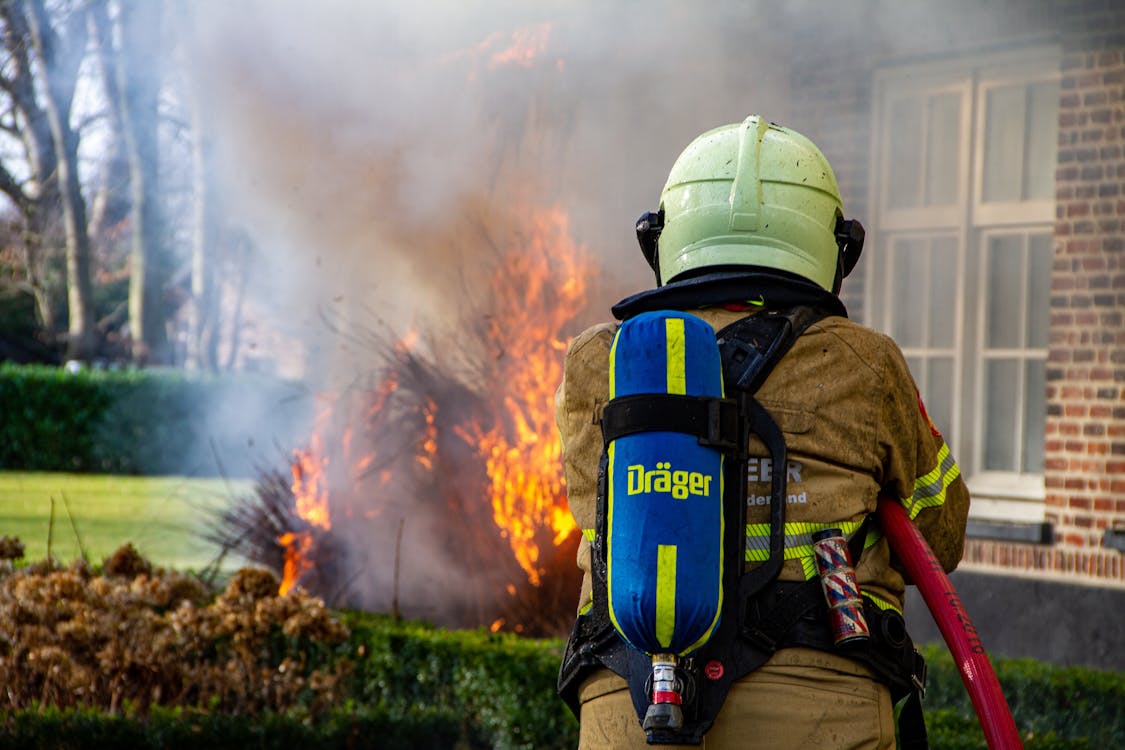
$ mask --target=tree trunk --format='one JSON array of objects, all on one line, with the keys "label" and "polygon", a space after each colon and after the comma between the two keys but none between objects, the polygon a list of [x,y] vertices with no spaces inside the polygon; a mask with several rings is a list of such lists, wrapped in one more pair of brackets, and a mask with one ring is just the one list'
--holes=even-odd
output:
[{"label": "tree trunk", "polygon": [[115,59],[116,89],[119,97],[122,131],[129,161],[132,231],[130,258],[129,319],[132,333],[132,360],[138,364],[168,361],[167,316],[162,294],[169,277],[159,199],[158,117],[160,79],[161,28],[164,4],[159,0],[122,0],[117,19],[121,43]]},{"label": "tree trunk", "polygon": [[[55,261],[63,255],[65,243],[62,234],[62,213],[55,146],[48,114],[39,100],[43,86],[38,84],[32,62],[34,54],[28,22],[28,8],[25,0],[6,0],[0,3],[0,21],[3,25],[3,48],[6,64],[0,75],[0,85],[17,120],[22,122],[17,134],[22,144],[28,174],[21,180],[4,165],[0,165],[0,190],[8,196],[19,211],[23,224],[20,248],[24,257],[26,285],[35,300],[42,341],[53,348],[59,343],[62,324],[57,313],[63,310],[67,294],[67,282],[64,265]],[[40,70],[45,70],[46,62],[37,58]],[[70,71],[62,70],[61,75],[70,75]]]},{"label": "tree trunk", "polygon": [[216,240],[215,216],[211,175],[209,133],[203,110],[204,105],[197,91],[192,98],[192,169],[193,191],[193,229],[191,273],[192,305],[188,345],[188,366],[203,370],[218,370],[217,301],[215,291],[214,249]]},{"label": "tree trunk", "polygon": [[89,242],[86,225],[86,207],[79,180],[77,165],[77,135],[68,122],[75,78],[53,73],[74,71],[74,77],[85,46],[85,21],[68,23],[67,53],[78,57],[69,64],[58,64],[61,51],[56,32],[51,28],[43,0],[26,0],[28,27],[33,45],[45,71],[45,109],[57,159],[57,182],[62,205],[66,253],[68,315],[69,319],[67,353],[68,359],[89,360],[96,355],[98,343],[96,333]]}]

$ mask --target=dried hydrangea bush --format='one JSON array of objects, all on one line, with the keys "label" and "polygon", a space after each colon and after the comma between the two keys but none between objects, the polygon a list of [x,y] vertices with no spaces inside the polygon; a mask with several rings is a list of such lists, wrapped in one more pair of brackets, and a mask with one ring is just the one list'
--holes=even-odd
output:
[{"label": "dried hydrangea bush", "polygon": [[127,544],[107,559],[100,574],[83,561],[63,568],[47,560],[16,568],[12,563],[24,554],[18,540],[2,537],[0,547],[0,709],[13,710],[46,705],[144,713],[150,705],[196,707],[211,711],[256,715],[266,711],[319,713],[340,699],[353,665],[345,655],[349,634],[320,600],[298,591],[278,596],[279,582],[271,572],[249,568],[236,572],[225,591],[215,595],[195,577],[154,567]]}]

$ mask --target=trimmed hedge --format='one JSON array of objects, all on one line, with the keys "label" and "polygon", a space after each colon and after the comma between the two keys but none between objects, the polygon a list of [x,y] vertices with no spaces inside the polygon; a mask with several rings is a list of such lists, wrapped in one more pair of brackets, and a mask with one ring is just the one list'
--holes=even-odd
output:
[{"label": "trimmed hedge", "polygon": [[256,461],[248,459],[256,441],[268,450],[272,440],[303,434],[310,405],[294,398],[297,391],[293,383],[249,375],[211,377],[194,375],[177,370],[72,371],[49,366],[0,364],[0,470],[53,471],[154,475],[223,476],[249,477],[254,475]]},{"label": "trimmed hedge", "polygon": [[[1030,735],[1036,747],[1099,748],[1125,748],[1125,673],[1096,671],[1078,667],[1060,667],[1027,659],[994,659],[994,668],[1018,728],[1026,736]],[[949,747],[982,748],[986,746],[966,689],[948,651],[936,646],[922,648],[930,668],[925,705],[928,722],[932,712],[942,715],[939,726],[950,726],[949,715],[964,717],[970,724],[968,737],[979,741],[975,744],[953,745]]]},{"label": "trimmed hedge", "polygon": [[[385,616],[351,612],[342,615],[352,637],[329,658],[353,659],[351,698],[319,719],[304,713],[255,717],[201,713],[156,707],[145,717],[126,718],[87,711],[29,710],[9,713],[0,723],[0,747],[60,748],[137,747],[282,748],[457,748],[461,750],[553,750],[577,746],[577,723],[553,693],[562,643],[553,639],[536,640],[482,631],[447,631],[417,622],[399,623]],[[997,660],[996,668],[1028,750],[1086,750],[1125,746],[1125,720],[1120,709],[1125,698],[1125,673],[1054,667],[1025,660]],[[932,750],[987,750],[984,738],[950,654],[933,645],[924,649],[931,668],[925,707]]]},{"label": "trimmed hedge", "polygon": [[353,697],[358,705],[375,705],[399,713],[415,707],[440,712],[451,712],[463,717],[462,740],[473,748],[546,750],[572,748],[577,745],[577,722],[554,693],[563,646],[562,641],[521,638],[512,634],[495,634],[484,631],[446,631],[421,623],[396,623],[388,618],[352,613],[343,618],[356,648]]},{"label": "trimmed hedge", "polygon": [[270,715],[249,720],[245,717],[215,713],[211,714],[156,708],[143,720],[89,711],[25,711],[9,714],[0,721],[0,747],[30,750],[69,750],[113,748],[130,748],[160,750],[247,750],[251,748],[262,750],[310,750],[334,748],[354,750],[448,750],[457,746],[459,718],[449,713],[419,710],[397,715],[377,708],[335,715],[313,726],[298,717]]}]

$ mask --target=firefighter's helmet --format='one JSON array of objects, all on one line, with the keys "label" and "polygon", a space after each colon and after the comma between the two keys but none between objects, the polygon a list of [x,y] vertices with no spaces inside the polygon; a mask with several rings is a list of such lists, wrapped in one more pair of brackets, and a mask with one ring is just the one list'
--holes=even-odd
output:
[{"label": "firefighter's helmet", "polygon": [[748,267],[792,273],[805,278],[830,291],[838,293],[840,282],[854,266],[862,247],[863,231],[858,222],[844,220],[840,193],[833,170],[819,148],[802,134],[752,115],[739,124],[731,124],[706,132],[694,140],[676,160],[661,194],[660,211],[643,215],[637,225],[637,236],[660,285],[707,270],[734,267]]}]

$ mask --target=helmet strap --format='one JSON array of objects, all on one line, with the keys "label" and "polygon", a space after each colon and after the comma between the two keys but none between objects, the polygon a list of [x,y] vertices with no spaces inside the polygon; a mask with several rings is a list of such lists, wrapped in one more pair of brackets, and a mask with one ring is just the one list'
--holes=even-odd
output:
[{"label": "helmet strap", "polygon": [[857,220],[846,220],[841,216],[837,216],[834,234],[839,250],[836,274],[833,285],[833,293],[838,294],[841,288],[843,279],[848,276],[857,264],[863,248],[865,237],[865,231],[861,223]]},{"label": "helmet strap", "polygon": [[648,264],[653,270],[655,274],[657,287],[661,285],[660,269],[658,253],[658,241],[664,226],[665,213],[663,208],[655,212],[644,212],[636,223],[636,233],[641,250]]}]

